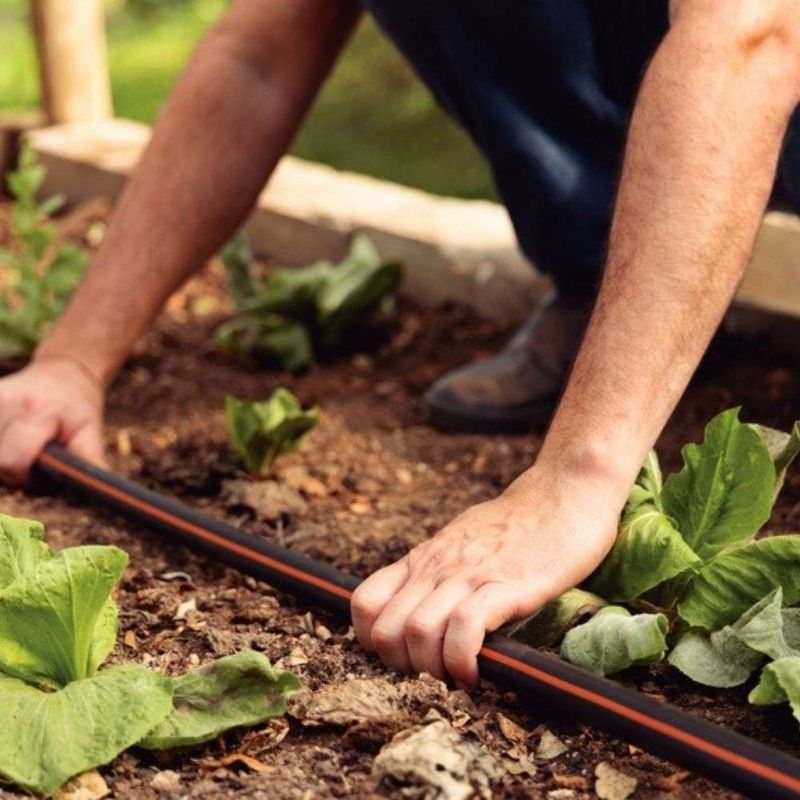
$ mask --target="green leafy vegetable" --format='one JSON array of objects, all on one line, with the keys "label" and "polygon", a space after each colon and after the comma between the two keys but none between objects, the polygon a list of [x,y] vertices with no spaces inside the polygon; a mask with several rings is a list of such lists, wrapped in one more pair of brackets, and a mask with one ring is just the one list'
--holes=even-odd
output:
[{"label": "green leafy vegetable", "polygon": [[309,366],[317,355],[337,350],[347,336],[370,320],[387,302],[400,284],[403,269],[399,263],[383,261],[366,236],[360,234],[354,238],[349,255],[338,265],[324,260],[301,268],[274,270],[264,278],[255,274],[252,254],[244,239],[237,238],[221,253],[229,278],[229,289],[238,313],[216,331],[215,342],[222,348],[249,355],[295,372]]},{"label": "green leafy vegetable", "polygon": [[173,711],[140,742],[141,746],[151,749],[164,749],[197,744],[208,741],[234,727],[254,725],[285,713],[287,699],[299,689],[299,683],[291,673],[276,672],[265,655],[252,651],[245,651],[201,666],[180,677],[172,679],[174,702]]},{"label": "green leafy vegetable", "polygon": [[73,776],[110,761],[127,748],[135,744],[167,715],[172,707],[170,681],[140,665],[125,665],[108,669],[91,678],[75,681],[56,691],[43,691],[15,678],[0,675],[0,770],[3,777],[27,789],[48,795]]},{"label": "green leafy vegetable", "polygon": [[756,687],[750,692],[748,699],[752,704],[761,706],[778,704],[788,701],[796,719],[800,722],[800,656],[795,656],[776,660],[766,666],[762,672],[760,680]]},{"label": "green leafy vegetable", "polygon": [[621,671],[633,665],[654,662],[662,659],[667,649],[666,636],[668,628],[668,618],[662,614],[640,614],[632,616],[627,609],[617,606],[610,606],[600,610],[591,620],[570,630],[562,641],[561,654],[565,659],[596,674],[607,675]]},{"label": "green leafy vegetable", "polygon": [[778,496],[784,484],[788,468],[800,453],[800,422],[796,422],[790,434],[768,427],[754,424],[750,426],[759,434],[766,445],[773,460],[776,473],[776,484],[774,498]]},{"label": "green leafy vegetable", "polygon": [[243,459],[246,468],[251,474],[263,476],[269,472],[276,458],[283,454],[297,449],[304,436],[318,423],[319,411],[316,407],[305,411],[295,396],[286,389],[278,388],[267,401],[244,401],[229,395],[225,402],[226,422],[230,439],[234,447]]},{"label": "green leafy vegetable", "polygon": [[86,265],[86,255],[79,247],[68,243],[56,243],[56,231],[49,222],[49,216],[62,205],[62,197],[53,197],[43,203],[37,203],[36,195],[46,176],[45,168],[37,163],[31,148],[23,147],[17,171],[7,174],[7,182],[15,201],[11,217],[11,245],[0,251],[0,274],[4,274],[0,286],[0,358],[17,359],[29,356],[42,337],[49,324],[60,316]]},{"label": "green leafy vegetable", "polygon": [[686,543],[705,561],[727,547],[748,539],[769,519],[774,497],[775,468],[765,442],[752,427],[739,422],[739,409],[732,409],[719,415],[708,424],[702,445],[689,444],[683,449],[684,469],[666,479],[662,495],[663,510],[674,520]]},{"label": "green leafy vegetable", "polygon": [[140,665],[132,664],[98,670],[115,643],[118,611],[111,595],[127,563],[127,555],[117,548],[102,546],[72,547],[53,555],[42,540],[42,525],[0,514],[0,721],[0,776],[30,790],[48,794],[76,774],[110,761],[126,748],[144,740],[148,747],[163,748],[206,741],[232,727],[255,724],[284,712],[286,698],[297,690],[297,680],[287,673],[276,673],[264,655],[249,651],[210,663],[179,678],[166,678]]}]

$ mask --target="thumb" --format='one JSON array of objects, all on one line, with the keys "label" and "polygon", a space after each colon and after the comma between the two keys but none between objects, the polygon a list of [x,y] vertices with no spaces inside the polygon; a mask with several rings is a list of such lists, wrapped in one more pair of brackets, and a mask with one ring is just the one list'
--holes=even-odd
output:
[{"label": "thumb", "polygon": [[66,444],[71,452],[97,466],[107,468],[108,464],[106,457],[101,422],[91,422],[78,429]]}]

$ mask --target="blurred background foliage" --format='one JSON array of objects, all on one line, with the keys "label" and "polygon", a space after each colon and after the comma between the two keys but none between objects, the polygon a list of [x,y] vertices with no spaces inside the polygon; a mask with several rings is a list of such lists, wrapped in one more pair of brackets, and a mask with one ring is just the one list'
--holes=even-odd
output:
[{"label": "blurred background foliage", "polygon": [[[302,157],[439,193],[471,198],[494,197],[489,173],[466,135],[438,109],[429,94],[370,19],[364,20],[321,95],[291,151]],[[226,0],[106,0],[109,54],[116,115],[151,123],[201,34],[224,12]],[[38,87],[34,52],[27,22],[27,0],[0,0],[0,109],[21,109],[37,105]]]}]

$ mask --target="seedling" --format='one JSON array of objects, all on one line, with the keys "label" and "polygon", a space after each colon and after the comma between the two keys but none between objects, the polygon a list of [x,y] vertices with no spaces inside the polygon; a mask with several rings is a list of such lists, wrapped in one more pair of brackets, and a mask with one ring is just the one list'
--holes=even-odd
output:
[{"label": "seedling", "polygon": [[8,186],[14,198],[11,220],[11,244],[0,251],[0,358],[10,360],[28,357],[40,340],[49,325],[61,315],[86,266],[87,260],[85,252],[74,244],[56,242],[56,233],[49,218],[63,203],[63,197],[55,196],[39,204],[35,196],[46,178],[46,169],[37,163],[33,151],[28,147],[23,147],[17,170],[7,175]]},{"label": "seedling", "polygon": [[225,401],[226,424],[231,442],[241,457],[248,472],[257,477],[264,477],[269,473],[276,459],[283,454],[296,450],[307,433],[318,423],[319,409],[315,407],[304,411],[301,404],[292,393],[283,388],[278,388],[267,401],[245,401],[229,395]]},{"label": "seedling", "polygon": [[354,237],[349,256],[337,265],[324,260],[302,268],[275,270],[263,278],[256,275],[252,253],[243,238],[235,239],[223,251],[222,258],[229,276],[229,289],[238,313],[216,331],[215,340],[220,347],[255,357],[292,371],[298,371],[310,365],[316,356],[335,351],[352,332],[367,323],[378,311],[387,309],[402,278],[402,266],[396,262],[382,260],[366,235]]},{"label": "seedling", "polygon": [[[684,468],[663,480],[656,453],[651,453],[637,480],[621,518],[618,539],[609,555],[581,589],[568,592],[536,615],[508,628],[512,635],[534,645],[563,636],[562,657],[599,674],[611,674],[636,664],[659,661],[669,652],[668,661],[696,682],[717,687],[739,686],[767,662],[760,682],[749,697],[756,705],[789,701],[800,721],[800,607],[800,535],[791,534],[754,538],[769,518],[789,466],[800,451],[800,422],[790,434],[740,422],[738,409],[730,409],[709,422],[702,445],[689,444],[683,449]],[[588,621],[573,627],[579,608],[597,613]]]},{"label": "seedling", "polygon": [[129,560],[125,552],[113,546],[76,546],[54,554],[44,542],[41,524],[0,514],[0,720],[0,776],[28,790],[49,795],[72,776],[108,762],[133,744],[157,750],[209,741],[232,727],[256,724],[285,712],[286,699],[300,687],[292,674],[274,672],[266,656],[249,650],[209,663],[177,678],[165,677],[138,663],[101,668],[116,642],[118,610],[112,594]]}]

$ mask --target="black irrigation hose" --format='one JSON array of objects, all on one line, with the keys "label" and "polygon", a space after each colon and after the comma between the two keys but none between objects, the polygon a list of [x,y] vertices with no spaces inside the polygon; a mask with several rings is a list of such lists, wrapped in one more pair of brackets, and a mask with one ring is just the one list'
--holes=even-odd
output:
[{"label": "black irrigation hose", "polygon": [[[532,697],[651,752],[715,780],[735,790],[758,799],[800,798],[800,760],[710,723],[583,670],[552,655],[546,654],[497,634],[488,635],[478,657],[481,675],[497,684]],[[49,446],[38,461],[37,472],[64,488],[79,493],[149,527],[154,527],[185,544],[271,585],[344,617],[349,615],[350,596],[359,582],[358,578],[244,532],[124,478],[95,467],[56,446]]]}]

